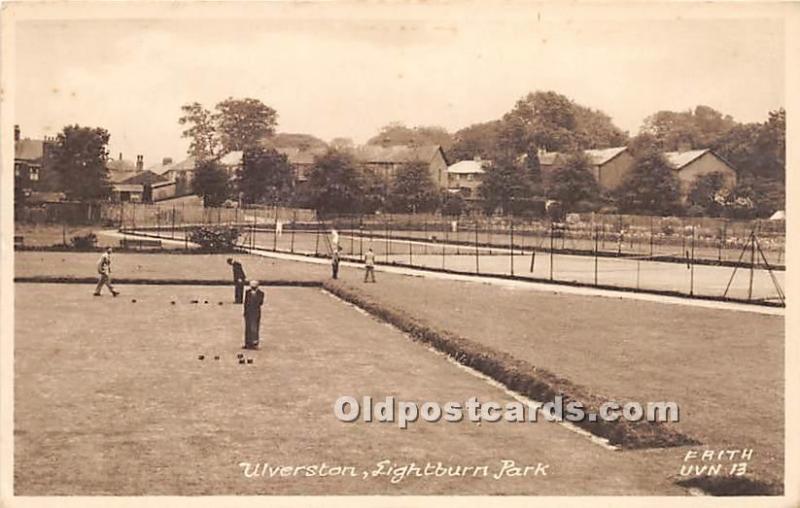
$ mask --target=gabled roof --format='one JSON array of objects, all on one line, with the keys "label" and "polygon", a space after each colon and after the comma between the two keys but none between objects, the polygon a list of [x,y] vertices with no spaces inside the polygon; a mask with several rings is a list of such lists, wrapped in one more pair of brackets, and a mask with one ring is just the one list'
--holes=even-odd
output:
[{"label": "gabled roof", "polygon": [[15,159],[28,160],[37,160],[43,158],[43,149],[44,143],[42,140],[30,139],[26,138],[15,142]]},{"label": "gabled roof", "polygon": [[490,163],[487,161],[463,160],[451,165],[447,169],[448,174],[481,174],[485,173],[484,167]]},{"label": "gabled roof", "polygon": [[357,148],[354,152],[354,156],[359,162],[368,163],[386,163],[399,164],[419,161],[430,162],[441,148],[439,145],[414,146],[403,145],[389,146],[386,147],[377,145],[365,145]]},{"label": "gabled roof", "polygon": [[136,173],[128,178],[118,182],[124,184],[138,184],[143,185],[164,182],[167,180],[166,178],[153,172],[148,170],[144,170]]},{"label": "gabled roof", "polygon": [[605,164],[627,150],[627,147],[616,147],[601,149],[595,149],[585,150],[583,153],[589,157],[593,165],[598,166]]},{"label": "gabled roof", "polygon": [[709,149],[700,149],[698,150],[666,152],[665,151],[664,156],[668,162],[675,170],[679,170],[705,154],[712,151]]},{"label": "gabled roof", "polygon": [[280,153],[286,155],[290,164],[295,164],[308,165],[313,164],[316,156],[323,154],[325,150],[319,149],[314,149],[302,150],[298,147],[279,147],[275,149]]},{"label": "gabled roof", "polygon": [[162,166],[156,170],[152,171],[158,174],[164,174],[170,171],[190,171],[194,170],[196,165],[194,156],[189,156],[187,159],[164,166]]}]

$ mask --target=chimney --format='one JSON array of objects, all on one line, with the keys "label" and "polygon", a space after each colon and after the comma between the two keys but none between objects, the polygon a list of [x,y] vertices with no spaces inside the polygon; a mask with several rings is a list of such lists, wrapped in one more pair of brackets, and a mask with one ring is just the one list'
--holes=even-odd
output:
[{"label": "chimney", "polygon": [[166,166],[170,164],[172,164],[173,160],[171,157],[164,157],[162,160],[162,166]]},{"label": "chimney", "polygon": [[136,166],[136,170],[138,171],[142,171],[143,169],[143,155],[137,155]]},{"label": "chimney", "polygon": [[20,140],[21,131],[19,125],[14,125],[14,141],[16,142]]},{"label": "chimney", "polygon": [[119,154],[118,160],[121,161],[123,160],[123,155],[121,151]]}]

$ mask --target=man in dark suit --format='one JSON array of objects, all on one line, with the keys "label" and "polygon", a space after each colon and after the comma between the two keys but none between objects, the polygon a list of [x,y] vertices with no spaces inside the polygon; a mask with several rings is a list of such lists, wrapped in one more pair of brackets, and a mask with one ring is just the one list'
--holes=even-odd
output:
[{"label": "man in dark suit", "polygon": [[235,287],[235,303],[241,305],[242,301],[246,276],[243,270],[241,263],[230,258],[227,258],[227,263],[232,266],[233,274],[233,279]]},{"label": "man in dark suit", "polygon": [[244,299],[245,343],[244,349],[259,349],[260,336],[259,335],[260,329],[261,309],[264,299],[264,293],[259,288],[259,282],[254,280],[250,282],[250,287],[245,294]]}]

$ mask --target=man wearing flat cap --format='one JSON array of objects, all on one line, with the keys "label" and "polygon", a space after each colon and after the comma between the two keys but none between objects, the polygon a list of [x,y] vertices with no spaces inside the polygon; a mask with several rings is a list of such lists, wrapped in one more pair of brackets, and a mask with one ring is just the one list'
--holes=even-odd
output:
[{"label": "man wearing flat cap", "polygon": [[251,280],[249,288],[244,295],[244,303],[243,307],[245,326],[245,340],[244,349],[259,349],[260,338],[259,334],[260,330],[261,309],[264,299],[264,293],[259,287],[259,282],[255,280]]}]

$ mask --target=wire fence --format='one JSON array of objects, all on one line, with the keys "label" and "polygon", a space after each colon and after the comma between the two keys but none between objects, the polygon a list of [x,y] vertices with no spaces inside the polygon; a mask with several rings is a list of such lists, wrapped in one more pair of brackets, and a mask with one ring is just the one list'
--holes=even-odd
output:
[{"label": "wire fence", "polygon": [[143,210],[120,213],[120,229],[184,243],[189,248],[188,233],[198,226],[221,226],[238,228],[240,247],[328,258],[337,246],[342,260],[361,261],[371,248],[378,263],[464,274],[506,277],[712,298],[720,298],[783,305],[785,225],[773,222],[593,215],[563,223],[538,220],[519,220],[478,217],[457,220],[433,216],[349,216],[319,221],[310,210],[271,208],[238,209],[212,208],[193,210],[147,210],[146,205],[138,205]]}]

